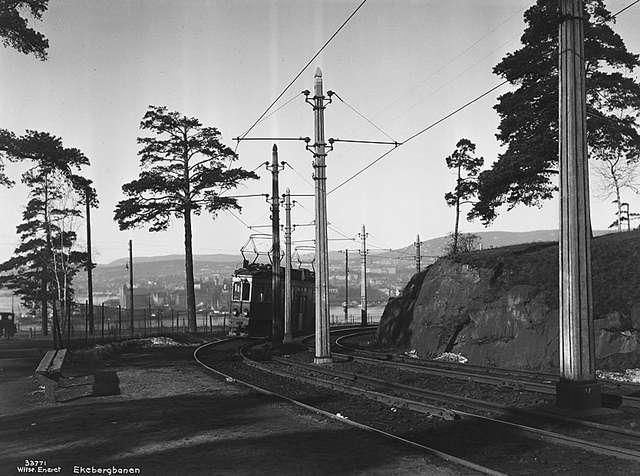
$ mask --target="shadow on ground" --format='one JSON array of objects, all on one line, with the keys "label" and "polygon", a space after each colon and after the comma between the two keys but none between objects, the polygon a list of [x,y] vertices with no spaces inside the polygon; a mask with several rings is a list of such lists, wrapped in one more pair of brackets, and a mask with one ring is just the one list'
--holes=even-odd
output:
[{"label": "shadow on ground", "polygon": [[[292,423],[291,415],[279,409],[271,397],[250,394],[240,395],[214,395],[197,394],[124,401],[105,401],[40,409],[0,418],[0,474],[14,474],[16,468],[25,458],[47,460],[49,466],[63,466],[66,473],[71,473],[73,465],[140,467],[143,474],[155,475],[160,474],[338,474],[342,472],[364,471],[380,466],[396,453],[390,444],[377,436],[308,416]],[[376,440],[379,451],[372,451],[371,444]]]}]

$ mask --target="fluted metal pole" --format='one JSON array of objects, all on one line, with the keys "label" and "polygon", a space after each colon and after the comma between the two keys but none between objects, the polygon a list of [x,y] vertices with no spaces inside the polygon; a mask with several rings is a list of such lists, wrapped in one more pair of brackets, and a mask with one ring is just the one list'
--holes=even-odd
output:
[{"label": "fluted metal pole", "polygon": [[318,67],[314,76],[314,134],[315,138],[314,151],[315,212],[315,232],[316,246],[315,253],[317,268],[315,279],[315,354],[314,363],[322,364],[331,362],[329,331],[328,286],[328,251],[327,228],[326,195],[326,168],[325,161],[326,157],[324,133],[324,102],[322,72]]},{"label": "fluted metal pole", "polygon": [[556,402],[560,408],[585,409],[600,406],[600,385],[595,382],[595,352],[592,307],[591,260],[591,231],[589,197],[589,180],[586,133],[586,107],[584,57],[583,8],[582,0],[560,0],[561,23],[559,29],[559,148],[560,194],[559,303],[560,380],[557,386]]},{"label": "fluted metal pole", "polygon": [[284,342],[292,342],[292,322],[291,309],[292,297],[291,274],[291,210],[290,191],[287,187],[285,195],[285,252],[285,276],[284,309]]},{"label": "fluted metal pole", "polygon": [[279,175],[278,152],[277,147],[274,143],[272,150],[272,162],[271,166],[272,176],[272,204],[271,208],[272,220],[272,254],[273,258],[272,273],[272,299],[273,311],[272,334],[272,342],[277,343],[283,342],[284,330],[282,310],[282,299],[280,273],[280,233],[279,210]]}]

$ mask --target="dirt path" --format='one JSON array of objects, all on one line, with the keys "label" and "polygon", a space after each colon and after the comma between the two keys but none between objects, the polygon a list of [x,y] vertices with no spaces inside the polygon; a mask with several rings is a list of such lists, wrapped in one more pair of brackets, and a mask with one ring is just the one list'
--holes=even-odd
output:
[{"label": "dirt path", "polygon": [[111,365],[120,377],[121,395],[78,400],[64,404],[46,404],[37,390],[37,386],[26,378],[0,383],[0,395],[24,391],[21,405],[16,406],[17,396],[12,394],[12,406],[4,405],[0,418],[0,475],[18,474],[16,467],[24,465],[24,460],[44,460],[49,468],[61,467],[61,474],[73,474],[73,466],[137,468],[145,475],[182,474],[297,474],[454,474],[442,461],[368,433],[309,413],[298,408],[220,380],[199,369],[190,359],[190,350],[165,352],[153,351],[142,354],[126,354]]}]

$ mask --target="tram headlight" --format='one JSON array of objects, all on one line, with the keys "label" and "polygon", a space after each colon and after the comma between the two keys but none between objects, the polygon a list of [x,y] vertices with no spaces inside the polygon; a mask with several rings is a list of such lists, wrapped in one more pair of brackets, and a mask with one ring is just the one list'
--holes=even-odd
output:
[{"label": "tram headlight", "polygon": [[243,315],[246,317],[250,316],[249,315],[249,311],[250,310],[246,309],[243,311]]},{"label": "tram headlight", "polygon": [[234,308],[233,311],[233,315],[236,317],[240,316],[239,315],[239,310],[236,308]]}]

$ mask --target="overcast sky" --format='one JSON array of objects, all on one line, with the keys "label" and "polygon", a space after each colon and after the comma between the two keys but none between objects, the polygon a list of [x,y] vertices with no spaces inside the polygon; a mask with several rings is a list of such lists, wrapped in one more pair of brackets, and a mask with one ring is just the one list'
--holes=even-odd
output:
[{"label": "overcast sky", "polygon": [[[85,174],[95,181],[101,205],[93,214],[94,259],[101,264],[125,256],[130,237],[137,256],[183,253],[182,223],[176,221],[167,232],[119,231],[112,214],[124,183],[138,176],[137,140],[139,123],[148,105],[165,105],[221,130],[225,144],[233,145],[232,138],[242,134],[360,1],[266,1],[61,0],[52,2],[39,28],[50,41],[49,58],[45,63],[6,48],[0,49],[1,81],[0,126],[20,134],[26,129],[47,131],[62,137],[66,146],[79,147],[92,161]],[[315,66],[322,67],[326,89],[334,90],[399,141],[500,82],[491,69],[508,52],[517,48],[523,27],[522,13],[534,0],[436,0],[430,1],[370,0],[283,98],[283,102],[302,90],[312,88]],[[453,187],[455,178],[443,162],[461,136],[472,140],[488,166],[501,150],[495,138],[499,118],[492,108],[502,88],[394,153],[328,197],[328,219],[340,232],[354,237],[365,223],[372,247],[399,247],[408,245],[419,232],[422,239],[439,236],[453,229],[454,215],[442,196]],[[236,253],[252,232],[226,212],[214,219],[203,214],[194,221],[194,253]],[[251,136],[313,136],[313,112],[301,97],[256,127]],[[326,161],[329,190],[386,150],[384,146],[338,144]],[[383,135],[337,100],[325,110],[326,136],[348,139],[387,140]],[[26,190],[19,182],[12,190],[0,189],[0,260],[9,258],[17,242],[15,233],[26,199]],[[541,209],[524,207],[502,213],[489,229],[515,231],[557,228],[557,200],[552,200]],[[312,156],[299,142],[279,143],[280,159],[290,162],[299,175],[287,168],[281,176],[281,193],[288,185],[293,193],[311,193]],[[640,53],[640,8],[633,8],[619,16],[616,28],[632,52]],[[241,143],[239,165],[249,169],[270,158],[271,142]],[[268,224],[268,205],[261,199],[243,199],[242,219],[252,225]],[[605,229],[612,220],[614,206],[592,194],[592,227]],[[309,223],[313,218],[313,199],[302,198],[292,214],[294,223]],[[261,180],[241,188],[241,193],[268,193],[271,182],[267,171],[260,169]],[[302,227],[295,231],[295,240],[312,238],[312,228]],[[462,221],[461,231],[482,231],[482,224]],[[613,12],[630,3],[626,0],[611,0],[606,3]],[[627,196],[633,212],[640,206],[638,197]],[[348,247],[345,242],[333,241],[330,248]],[[11,165],[10,172],[17,178],[18,169]],[[330,238],[342,237],[330,231]]]}]

